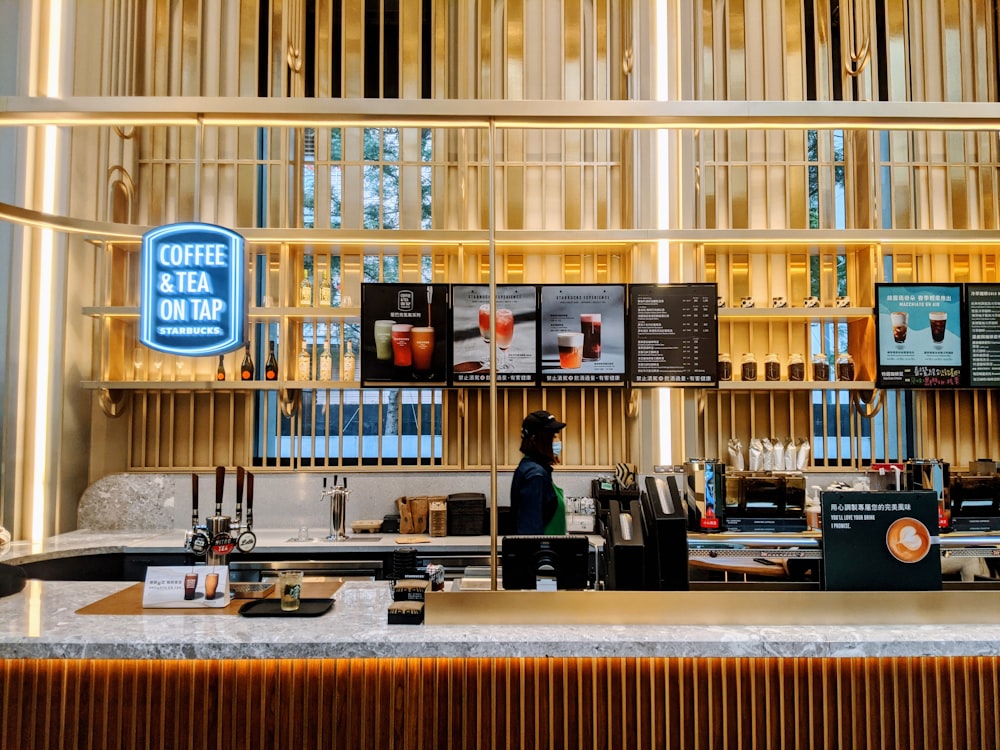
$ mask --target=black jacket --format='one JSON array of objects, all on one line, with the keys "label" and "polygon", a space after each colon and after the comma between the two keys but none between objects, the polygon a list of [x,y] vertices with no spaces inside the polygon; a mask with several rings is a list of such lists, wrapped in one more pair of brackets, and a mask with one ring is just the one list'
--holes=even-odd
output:
[{"label": "black jacket", "polygon": [[558,507],[558,502],[552,479],[552,467],[541,463],[531,457],[523,456],[513,476],[511,487],[511,507],[514,517],[516,533],[522,535],[540,535],[544,533],[545,526],[553,517]]}]

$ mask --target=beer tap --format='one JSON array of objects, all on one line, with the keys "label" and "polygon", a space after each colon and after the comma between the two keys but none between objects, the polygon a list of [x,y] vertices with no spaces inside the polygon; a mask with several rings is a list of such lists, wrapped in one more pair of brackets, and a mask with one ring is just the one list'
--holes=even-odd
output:
[{"label": "beer tap", "polygon": [[[185,549],[200,557],[207,555],[207,563],[214,565],[227,565],[229,554],[235,549],[247,553],[255,547],[256,537],[252,529],[253,476],[242,467],[237,467],[236,486],[236,512],[235,525],[230,517],[223,515],[223,498],[226,469],[220,466],[216,468],[216,489],[214,513],[202,525],[199,518],[199,477],[192,473],[192,528],[185,533]],[[245,479],[247,490],[247,524],[243,525],[243,497]]]},{"label": "beer tap", "polygon": [[328,489],[326,477],[323,481],[323,489],[321,493],[321,501],[329,498],[330,508],[329,535],[325,538],[329,541],[341,541],[348,538],[345,531],[346,509],[346,503],[349,493],[346,487],[346,476],[344,480],[344,486],[340,488],[337,484],[338,479],[335,474],[332,488]]}]

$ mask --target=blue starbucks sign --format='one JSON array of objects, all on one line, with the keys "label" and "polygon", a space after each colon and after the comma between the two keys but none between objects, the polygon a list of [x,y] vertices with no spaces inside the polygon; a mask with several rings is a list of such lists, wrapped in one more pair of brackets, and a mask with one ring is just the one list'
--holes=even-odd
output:
[{"label": "blue starbucks sign", "polygon": [[246,314],[245,289],[245,255],[243,238],[234,232],[219,226],[197,223],[180,223],[156,228],[143,235],[141,253],[140,342],[153,350],[187,356],[204,356],[220,354],[239,348],[245,342]]}]

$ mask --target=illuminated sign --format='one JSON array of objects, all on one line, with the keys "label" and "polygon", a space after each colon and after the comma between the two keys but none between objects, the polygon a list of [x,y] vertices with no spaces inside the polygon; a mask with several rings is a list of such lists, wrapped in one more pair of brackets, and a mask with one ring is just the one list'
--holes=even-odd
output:
[{"label": "illuminated sign", "polygon": [[223,227],[197,223],[183,223],[156,228],[143,235],[141,253],[140,342],[153,350],[187,356],[206,356],[224,353],[238,348],[244,343],[246,322],[244,241],[241,236]]}]

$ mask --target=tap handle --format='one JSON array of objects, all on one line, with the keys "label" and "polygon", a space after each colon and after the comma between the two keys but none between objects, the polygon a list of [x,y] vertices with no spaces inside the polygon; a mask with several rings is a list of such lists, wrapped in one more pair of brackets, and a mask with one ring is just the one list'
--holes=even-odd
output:
[{"label": "tap handle", "polygon": [[238,466],[236,473],[236,511],[235,516],[237,528],[242,525],[243,505],[243,499],[244,483],[246,472],[243,466]]},{"label": "tap handle", "polygon": [[199,479],[197,474],[192,473],[192,527],[195,528],[198,526],[199,518]]},{"label": "tap handle", "polygon": [[246,498],[247,506],[247,530],[252,529],[253,523],[253,510],[254,488],[254,475],[250,472],[246,472],[246,488],[247,494]]},{"label": "tap handle", "polygon": [[219,466],[216,469],[216,481],[215,504],[215,516],[222,516],[222,508],[225,474],[225,467]]}]

